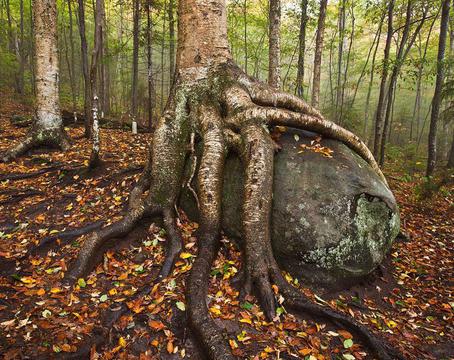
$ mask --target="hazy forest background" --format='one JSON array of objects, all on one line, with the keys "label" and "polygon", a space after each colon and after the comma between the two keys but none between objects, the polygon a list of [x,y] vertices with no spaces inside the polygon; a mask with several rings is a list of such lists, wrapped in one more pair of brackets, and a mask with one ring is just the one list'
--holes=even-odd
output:
[{"label": "hazy forest background", "polygon": [[[162,111],[168,96],[175,64],[177,17],[175,0],[135,1],[115,1],[105,0],[102,11],[102,48],[98,70],[100,109],[104,116],[130,123],[132,116],[145,127],[153,123]],[[387,1],[351,1],[330,1],[327,5],[321,66],[320,109],[329,118],[361,136],[370,147],[374,147],[374,132],[381,81],[383,77],[384,55],[388,24]],[[407,1],[395,1],[392,35],[385,94],[391,93],[390,110],[386,115],[386,103],[382,110],[388,124],[385,138],[387,159],[396,160],[411,171],[425,168],[432,101],[437,70],[437,56],[440,25],[441,1],[415,1],[408,20],[407,15]],[[316,33],[320,11],[319,1],[282,1],[281,38],[281,88],[311,101]],[[0,86],[15,89],[24,102],[32,103],[34,90],[33,49],[33,34],[31,2],[27,0],[3,0],[0,4]],[[228,2],[229,39],[235,61],[249,74],[267,82],[268,72],[268,1],[245,0]],[[60,66],[60,99],[64,110],[83,112],[84,102],[84,85],[80,33],[80,9],[77,1],[58,1],[58,43]],[[453,140],[453,72],[451,68],[454,51],[454,21],[451,15],[444,66],[447,71],[438,129],[438,162],[446,165]],[[88,48],[86,55],[89,63],[94,42],[94,2],[87,1],[84,8],[86,41]]]}]

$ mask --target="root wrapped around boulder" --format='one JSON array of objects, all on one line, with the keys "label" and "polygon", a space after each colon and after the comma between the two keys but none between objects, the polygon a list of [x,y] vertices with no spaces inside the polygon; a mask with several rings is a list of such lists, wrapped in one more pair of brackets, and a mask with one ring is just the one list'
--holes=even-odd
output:
[{"label": "root wrapped around boulder", "polygon": [[[278,141],[281,149],[275,157],[274,164],[273,202],[272,213],[272,243],[275,256],[279,264],[292,275],[310,281],[328,285],[347,285],[360,279],[374,270],[383,260],[399,230],[399,212],[393,194],[373,169],[357,154],[341,142],[331,139],[323,139],[319,142],[315,141],[317,134],[288,128],[280,137]],[[241,242],[241,209],[244,179],[243,169],[238,158],[232,155],[227,158],[224,181],[223,202],[223,228],[226,233]],[[197,217],[197,210],[194,198],[186,186],[180,201],[183,208],[192,217]],[[328,154],[332,150],[331,157],[327,157],[323,152]],[[306,144],[306,148],[302,149],[301,144]]]}]

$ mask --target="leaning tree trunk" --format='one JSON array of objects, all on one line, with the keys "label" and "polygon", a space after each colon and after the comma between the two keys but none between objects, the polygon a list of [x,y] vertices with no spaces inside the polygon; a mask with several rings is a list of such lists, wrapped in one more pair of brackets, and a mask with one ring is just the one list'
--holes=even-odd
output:
[{"label": "leaning tree trunk", "polygon": [[[281,92],[248,76],[233,62],[228,43],[225,0],[180,0],[179,5],[179,25],[175,80],[164,112],[157,124],[145,169],[130,195],[128,211],[122,219],[103,228],[86,239],[77,258],[65,275],[66,281],[73,282],[92,270],[110,239],[125,236],[145,216],[162,215],[167,236],[165,258],[158,276],[158,281],[168,276],[182,248],[181,238],[176,222],[175,208],[184,180],[184,170],[187,160],[191,169],[190,180],[193,195],[198,206],[199,218],[198,251],[186,284],[189,324],[190,328],[201,344],[207,358],[215,360],[235,359],[224,334],[211,317],[207,307],[207,297],[211,268],[220,247],[222,196],[225,160],[228,153],[237,154],[244,170],[244,191],[242,203],[243,268],[242,293],[256,295],[268,320],[275,319],[277,302],[273,287],[283,298],[286,309],[330,320],[353,331],[383,360],[398,357],[397,353],[379,340],[364,327],[348,316],[312,302],[285,280],[273,255],[270,238],[270,219],[273,183],[273,170],[275,146],[268,131],[271,126],[286,126],[307,129],[343,142],[367,161],[382,179],[386,182],[370,151],[358,137],[335,124],[324,119],[320,113],[298,97]],[[201,155],[194,152],[196,139],[201,143]]]},{"label": "leaning tree trunk", "polygon": [[57,45],[57,12],[55,0],[36,0],[34,3],[34,27],[36,54],[36,103],[35,116],[33,124],[26,136],[20,143],[6,152],[3,156],[3,161],[9,161],[21,155],[33,147],[44,146],[51,146],[66,150],[69,146],[69,142],[63,128],[63,124],[60,112],[59,95],[59,71]]}]

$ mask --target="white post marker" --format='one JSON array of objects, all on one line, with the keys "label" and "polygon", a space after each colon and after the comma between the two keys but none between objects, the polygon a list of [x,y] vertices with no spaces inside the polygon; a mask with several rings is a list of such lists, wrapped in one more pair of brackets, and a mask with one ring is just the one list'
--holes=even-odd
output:
[{"label": "white post marker", "polygon": [[136,121],[132,121],[132,132],[133,134],[137,134],[137,123]]}]

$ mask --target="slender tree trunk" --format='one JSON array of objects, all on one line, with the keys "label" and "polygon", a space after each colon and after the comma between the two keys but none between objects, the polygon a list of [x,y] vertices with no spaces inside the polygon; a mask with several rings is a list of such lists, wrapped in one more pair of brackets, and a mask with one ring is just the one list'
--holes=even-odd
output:
[{"label": "slender tree trunk", "polygon": [[34,37],[34,30],[33,9],[32,0],[30,0],[29,5],[29,21],[30,31],[29,38],[30,36],[29,47],[29,65],[30,71],[31,77],[30,75],[32,94],[34,95],[36,94],[35,81],[35,71],[34,62],[33,60],[35,56]]},{"label": "slender tree trunk", "polygon": [[351,17],[352,21],[351,34],[347,54],[345,67],[343,77],[341,92],[341,98],[339,116],[338,123],[343,124],[344,122],[344,117],[343,117],[345,97],[345,91],[347,84],[348,77],[348,73],[350,65],[351,54],[354,40],[355,28],[354,2],[352,2],[351,9]]},{"label": "slender tree trunk", "polygon": [[281,11],[281,5],[280,0],[270,0],[269,3],[269,61],[268,78],[268,82],[270,86],[276,89],[280,88],[281,77],[280,56],[280,33]]},{"label": "slender tree trunk", "polygon": [[384,52],[383,65],[381,79],[379,96],[377,105],[375,123],[375,128],[374,143],[373,152],[375,159],[379,158],[380,154],[381,135],[383,131],[384,109],[386,102],[386,84],[388,76],[389,57],[390,53],[392,39],[393,33],[393,14],[394,10],[395,0],[390,0],[388,4],[388,24],[387,35]]},{"label": "slender tree trunk", "polygon": [[151,132],[153,125],[153,119],[154,97],[153,70],[152,61],[152,37],[153,25],[151,15],[151,0],[147,0],[147,34],[146,32],[147,40],[147,69],[148,91],[147,107],[148,115],[148,127]]},{"label": "slender tree trunk", "polygon": [[312,92],[312,96],[311,103],[315,108],[319,108],[320,96],[321,65],[322,59],[324,36],[326,13],[326,11],[328,0],[320,0],[320,6],[319,15],[317,28],[315,48],[314,61],[313,79]]},{"label": "slender tree trunk", "polygon": [[169,30],[169,74],[170,84],[172,85],[174,81],[175,65],[175,37],[174,4],[174,0],[169,0],[168,12]]},{"label": "slender tree trunk", "polygon": [[78,12],[79,22],[78,21],[79,28],[80,40],[81,48],[81,56],[82,72],[84,80],[84,105],[85,127],[85,137],[89,138],[91,135],[91,102],[90,79],[89,71],[88,50],[86,37],[85,24],[85,7],[84,0],[78,0]]},{"label": "slender tree trunk", "polygon": [[447,168],[450,169],[454,168],[454,137],[451,141],[451,146],[450,150],[447,164]]},{"label": "slender tree trunk", "polygon": [[69,19],[69,31],[70,53],[70,65],[68,69],[69,70],[71,87],[72,96],[72,100],[74,120],[77,121],[76,103],[77,103],[76,85],[75,60],[74,42],[73,27],[73,17],[72,4],[72,0],[67,0],[68,11]]},{"label": "slender tree trunk", "polygon": [[340,120],[339,116],[340,112],[339,110],[342,99],[342,84],[343,62],[344,44],[345,32],[346,10],[346,0],[341,0],[339,3],[338,26],[338,48],[337,69],[336,92],[336,101],[335,106],[337,117],[336,115],[338,124]]},{"label": "slender tree trunk", "polygon": [[95,23],[94,44],[92,53],[92,57],[90,73],[90,82],[92,98],[92,115],[93,119],[92,130],[92,150],[89,167],[93,168],[98,165],[100,160],[99,155],[100,148],[99,133],[99,99],[98,95],[99,91],[99,83],[98,78],[100,65],[99,63],[102,50],[102,36],[103,28],[102,30],[103,16],[103,0],[96,0],[95,15]]},{"label": "slender tree trunk", "polygon": [[138,64],[139,42],[139,19],[140,5],[139,0],[134,0],[133,5],[133,56],[132,77],[131,100],[131,118],[133,123],[137,121],[137,113],[138,101],[137,97],[138,93]]},{"label": "slender tree trunk", "polygon": [[306,27],[308,18],[307,15],[308,0],[301,0],[301,16],[299,38],[299,45],[298,62],[297,81],[296,79],[297,85],[297,90],[296,92],[299,97],[304,97],[304,86],[305,64],[305,58],[306,36]]},{"label": "slender tree trunk", "polygon": [[369,143],[368,128],[370,108],[370,101],[373,83],[374,83],[374,79],[376,63],[376,57],[378,49],[380,42],[380,38],[383,22],[383,20],[380,25],[377,40],[374,51],[372,59],[368,89],[366,97],[364,123],[363,135],[363,139]]},{"label": "slender tree trunk", "polygon": [[25,54],[24,31],[24,0],[20,0],[19,5],[20,3],[20,39],[18,47],[19,47],[18,51],[19,55],[19,68],[17,78],[18,81],[17,86],[18,93],[22,95],[24,94],[24,82],[25,60]]},{"label": "slender tree trunk", "polygon": [[437,157],[437,132],[439,112],[442,99],[442,91],[445,73],[444,64],[443,64],[445,52],[449,19],[449,15],[451,3],[450,0],[443,0],[440,30],[437,60],[437,71],[436,82],[433,100],[432,101],[432,108],[428,140],[428,156],[426,176],[431,176],[435,168]]},{"label": "slender tree trunk", "polygon": [[166,22],[167,2],[168,1],[164,0],[164,5],[162,21],[163,21],[162,28],[161,50],[161,90],[160,107],[161,113],[163,112],[165,103],[165,99],[164,84],[165,80],[164,63],[165,40],[166,28]]},{"label": "slender tree trunk", "polygon": [[405,18],[405,23],[401,39],[398,43],[398,51],[395,59],[391,77],[389,82],[388,99],[384,120],[383,134],[381,134],[380,147],[380,159],[379,164],[383,166],[385,159],[385,150],[390,121],[391,111],[399,74],[408,54],[414,43],[425,21],[427,11],[427,7],[423,16],[411,37],[410,36],[411,20],[413,7],[414,5],[413,0],[408,0]]},{"label": "slender tree trunk", "polygon": [[243,12],[244,32],[243,36],[244,52],[245,72],[247,75],[248,73],[248,47],[247,40],[248,42],[247,33],[247,0],[244,0],[243,5]]}]

